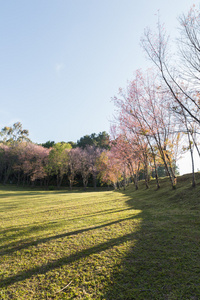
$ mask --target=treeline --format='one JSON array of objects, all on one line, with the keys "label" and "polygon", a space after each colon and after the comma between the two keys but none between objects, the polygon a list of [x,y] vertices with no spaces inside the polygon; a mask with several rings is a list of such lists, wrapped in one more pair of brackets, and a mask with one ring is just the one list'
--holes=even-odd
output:
[{"label": "treeline", "polygon": [[21,123],[17,122],[11,127],[5,127],[1,130],[0,157],[0,182],[4,184],[9,183],[14,183],[20,185],[33,185],[38,184],[42,186],[49,187],[49,185],[55,185],[59,188],[62,185],[73,187],[73,185],[82,182],[82,185],[86,188],[88,184],[88,180],[92,178],[94,187],[96,187],[99,173],[97,166],[97,161],[100,157],[102,152],[109,148],[109,136],[106,132],[102,132],[97,135],[95,134],[87,135],[83,137],[76,143],[68,142],[61,142],[57,143],[49,141],[43,144],[39,145],[31,142],[29,138],[29,134],[28,130],[24,130]]},{"label": "treeline", "polygon": [[[72,189],[74,185],[80,185],[86,188],[89,184],[95,187],[102,184],[111,185],[115,188],[125,187],[130,181],[134,181],[137,187],[138,180],[146,178],[144,165],[142,161],[140,153],[135,153],[128,142],[119,137],[112,140],[106,132],[99,133],[98,135],[94,134],[83,136],[77,143],[65,142],[61,142],[57,143],[49,141],[40,145],[31,142],[28,136],[28,130],[22,130],[22,124],[18,122],[11,127],[4,127],[1,131],[0,156],[0,182],[4,184],[11,183],[19,185],[39,185],[48,188],[54,186],[58,188],[62,186],[68,186]],[[156,175],[151,165],[151,160],[149,160],[148,173],[148,177],[147,182]],[[158,166],[157,175],[167,176],[162,163],[158,162]]]}]

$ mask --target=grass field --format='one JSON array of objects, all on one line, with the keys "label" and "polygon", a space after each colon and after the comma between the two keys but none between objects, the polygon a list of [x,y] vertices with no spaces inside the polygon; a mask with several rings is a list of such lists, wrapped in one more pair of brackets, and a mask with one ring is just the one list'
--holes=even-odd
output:
[{"label": "grass field", "polygon": [[90,190],[86,192],[78,191],[47,191],[17,188],[13,186],[0,187],[0,299],[107,299],[111,300],[122,299],[200,299],[200,183],[199,178],[197,187],[192,190],[190,179],[186,175],[178,179],[178,185],[176,190],[172,190],[166,178],[162,180],[160,190],[156,191],[153,181],[149,190],[145,190],[142,182],[139,191],[135,191],[131,184],[126,191]]}]

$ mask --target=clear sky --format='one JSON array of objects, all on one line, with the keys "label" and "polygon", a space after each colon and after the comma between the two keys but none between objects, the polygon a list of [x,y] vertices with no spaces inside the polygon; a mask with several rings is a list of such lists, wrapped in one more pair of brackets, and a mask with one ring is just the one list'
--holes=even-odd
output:
[{"label": "clear sky", "polygon": [[128,80],[131,80],[134,71],[139,68],[146,69],[148,64],[143,51],[140,46],[140,39],[146,26],[154,26],[157,20],[156,15],[159,9],[161,21],[165,23],[169,32],[174,38],[178,27],[177,17],[183,12],[187,12],[193,4],[197,5],[199,1],[184,0],[66,0],[9,0],[0,2],[0,97],[1,101],[0,112],[0,127],[8,126],[17,121],[21,122],[24,128],[29,130],[30,136],[33,142],[40,143],[50,140],[57,142],[62,141],[76,141],[84,135],[104,131],[109,132],[110,124],[114,110],[111,98],[118,93],[118,88],[126,86]]}]

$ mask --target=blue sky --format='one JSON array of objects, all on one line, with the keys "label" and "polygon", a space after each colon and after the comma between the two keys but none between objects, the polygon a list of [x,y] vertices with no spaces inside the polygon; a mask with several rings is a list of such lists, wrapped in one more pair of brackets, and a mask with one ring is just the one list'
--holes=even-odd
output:
[{"label": "blue sky", "polygon": [[186,12],[197,1],[183,0],[139,0],[42,0],[9,0],[0,2],[0,97],[1,101],[0,112],[0,126],[12,125],[15,121],[20,121],[25,129],[28,129],[33,142],[41,143],[50,140],[57,142],[62,141],[76,141],[85,134],[98,133],[105,130],[109,132],[110,122],[114,113],[114,108],[110,98],[118,93],[119,87],[125,87],[135,70],[139,68],[146,69],[149,65],[140,46],[140,39],[146,26],[154,26],[157,19],[156,15],[158,11],[170,34],[175,38],[178,25],[177,18],[182,12]]}]

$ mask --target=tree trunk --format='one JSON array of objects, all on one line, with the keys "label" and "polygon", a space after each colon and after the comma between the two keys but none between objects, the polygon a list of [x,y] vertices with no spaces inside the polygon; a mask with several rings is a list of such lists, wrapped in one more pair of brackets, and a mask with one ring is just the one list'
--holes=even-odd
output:
[{"label": "tree trunk", "polygon": [[97,184],[97,175],[95,174],[93,174],[93,186],[96,190]]},{"label": "tree trunk", "polygon": [[191,158],[192,166],[192,187],[195,187],[196,185],[195,175],[194,168],[194,162],[193,149],[191,143],[190,137],[190,133],[188,132],[187,131],[188,136],[189,146]]}]

